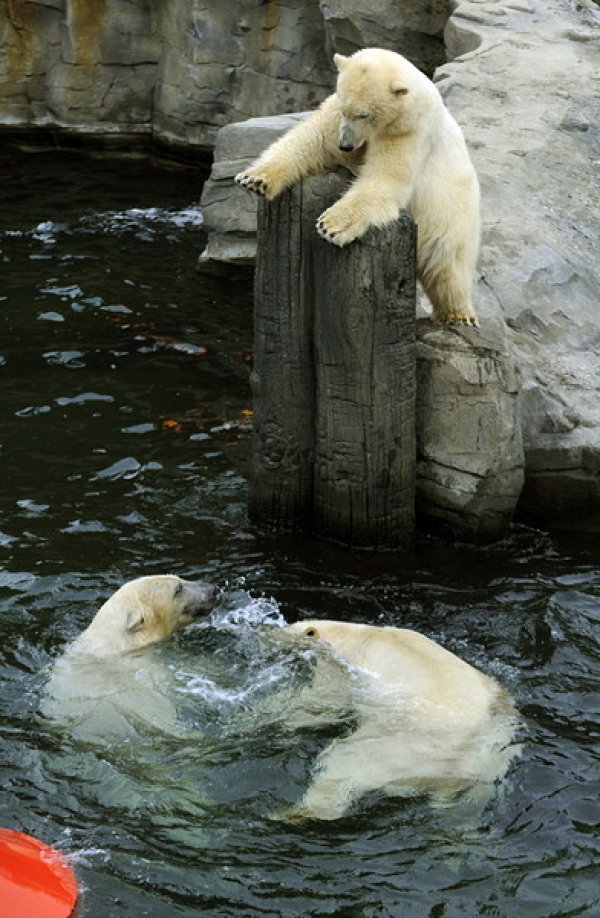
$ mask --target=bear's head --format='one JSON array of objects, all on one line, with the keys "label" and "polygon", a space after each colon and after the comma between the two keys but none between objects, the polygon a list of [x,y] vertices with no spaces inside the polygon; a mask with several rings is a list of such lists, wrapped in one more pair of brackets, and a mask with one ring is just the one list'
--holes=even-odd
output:
[{"label": "bear's head", "polygon": [[337,53],[333,58],[338,71],[336,92],[340,113],[339,147],[344,153],[355,151],[376,138],[391,137],[411,131],[431,106],[436,91],[430,81],[408,61],[399,54],[381,49],[372,48],[360,51],[347,58]]},{"label": "bear's head", "polygon": [[285,634],[292,635],[311,642],[317,642],[328,649],[329,653],[333,652],[349,662],[360,663],[361,650],[371,636],[380,632],[371,626],[362,624],[329,620],[304,620],[284,627]]},{"label": "bear's head", "polygon": [[78,649],[95,654],[116,654],[135,650],[164,640],[196,619],[207,616],[216,603],[217,591],[215,586],[202,582],[188,581],[174,575],[143,576],[125,584],[104,603],[89,626],[74,643]]},{"label": "bear's head", "polygon": [[320,639],[321,637],[320,630],[321,622],[314,620],[300,621],[290,625],[285,626],[285,632],[313,639]]}]

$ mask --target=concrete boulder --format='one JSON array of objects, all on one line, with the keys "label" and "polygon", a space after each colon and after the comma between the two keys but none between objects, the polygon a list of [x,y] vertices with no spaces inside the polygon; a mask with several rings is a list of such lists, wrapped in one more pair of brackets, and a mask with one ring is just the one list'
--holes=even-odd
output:
[{"label": "concrete boulder", "polygon": [[244,122],[228,125],[219,132],[215,147],[213,164],[210,176],[204,186],[201,201],[204,223],[209,235],[206,247],[200,256],[198,267],[203,271],[221,273],[232,265],[239,266],[254,265],[256,253],[257,200],[244,189],[234,183],[234,176],[241,171],[269,145],[297,122],[305,113],[262,118],[254,118]]},{"label": "concrete boulder", "polygon": [[473,2],[457,3],[446,28],[447,48],[454,60],[435,73],[441,93],[465,132],[482,185],[482,243],[477,301],[485,325],[488,316],[503,316],[508,344],[523,374],[522,419],[526,476],[519,512],[524,519],[548,525],[599,526],[600,522],[600,263],[598,256],[600,181],[600,104],[597,91],[600,29],[600,9],[586,0],[568,6],[558,0],[529,0],[491,5]]},{"label": "concrete boulder", "polygon": [[443,329],[431,325],[429,319],[420,319],[417,324],[417,511],[421,527],[462,541],[484,543],[499,539],[506,533],[514,515],[524,482],[524,463],[520,413],[521,375],[509,349],[502,322],[490,321],[482,331],[467,328]]}]

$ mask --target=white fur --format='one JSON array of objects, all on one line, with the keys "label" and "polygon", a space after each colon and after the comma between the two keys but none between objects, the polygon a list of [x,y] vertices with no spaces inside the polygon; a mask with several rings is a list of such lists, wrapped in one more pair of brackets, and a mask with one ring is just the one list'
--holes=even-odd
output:
[{"label": "white fur", "polygon": [[336,93],[327,98],[317,110],[268,148],[252,166],[235,177],[238,183],[271,199],[306,176],[344,166],[357,176],[347,192],[320,216],[316,229],[327,240],[342,247],[363,235],[370,226],[379,226],[397,219],[401,208],[410,211],[418,224],[418,276],[432,304],[434,322],[478,324],[471,300],[471,289],[479,243],[479,185],[461,130],[447,109],[435,85],[402,56],[390,51],[372,48],[357,52],[349,58],[334,55],[339,74]]},{"label": "white fur", "polygon": [[[479,803],[486,801],[517,750],[511,745],[515,728],[515,712],[506,693],[497,682],[422,635],[410,630],[333,621],[305,621],[287,627],[284,633],[297,639],[315,641],[340,663],[337,674],[351,692],[357,723],[355,731],[332,742],[319,756],[314,777],[301,803],[283,815],[289,819],[315,818],[329,820],[341,817],[355,801],[370,791],[403,796],[426,794],[436,802],[451,802],[459,792],[468,790]],[[328,663],[326,680],[331,684],[333,672]]]},{"label": "white fur", "polygon": [[211,585],[184,580],[174,575],[156,575],[137,578],[121,587],[100,608],[89,626],[66,649],[53,666],[45,690],[42,712],[52,720],[68,725],[71,736],[105,740],[109,736],[126,735],[143,725],[170,731],[176,726],[176,712],[168,696],[170,677],[164,666],[142,653],[147,647],[164,640],[194,620],[205,617],[214,606],[216,591]]}]

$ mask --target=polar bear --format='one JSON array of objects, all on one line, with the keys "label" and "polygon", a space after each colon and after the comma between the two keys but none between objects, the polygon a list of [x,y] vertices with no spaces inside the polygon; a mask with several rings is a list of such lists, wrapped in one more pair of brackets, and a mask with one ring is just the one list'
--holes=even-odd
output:
[{"label": "polar bear", "polygon": [[70,646],[70,652],[84,653],[103,657],[139,649],[166,639],[179,629],[191,623],[194,619],[205,617],[215,605],[217,591],[213,585],[202,582],[187,581],[175,575],[141,576],[123,585],[103,604],[86,630],[81,633]]},{"label": "polar bear", "polygon": [[479,184],[461,130],[445,106],[435,85],[400,54],[372,47],[346,57],[336,53],[333,60],[339,72],[335,94],[328,97],[317,110],[273,144],[249,168],[235,176],[235,182],[270,199],[308,175],[329,171],[341,165],[357,176],[345,194],[319,217],[316,227],[323,239],[342,247],[363,235],[370,226],[380,226],[398,218],[401,208],[410,211],[418,226],[417,275],[433,307],[432,318],[437,323],[479,325],[470,296],[480,237]]},{"label": "polar bear", "polygon": [[121,586],[100,608],[90,624],[67,648],[51,669],[42,704],[42,713],[53,721],[68,724],[72,737],[105,740],[110,736],[127,736],[136,728],[150,726],[170,732],[176,730],[176,712],[171,700],[169,671],[157,661],[142,652],[150,646],[165,640],[178,630],[208,615],[217,602],[217,588],[211,584],[186,580],[174,575],[142,576]]},{"label": "polar bear", "polygon": [[[288,820],[312,819],[333,820],[342,816],[363,794],[376,791],[392,796],[426,795],[439,804],[453,802],[459,793],[480,807],[488,800],[518,749],[513,743],[517,715],[508,696],[500,684],[420,633],[405,629],[342,622],[314,620],[295,623],[284,628],[284,635],[300,642],[317,642],[316,693],[326,706],[331,697],[345,698],[338,685],[343,682],[352,697],[356,727],[348,734],[334,740],[318,757],[315,775],[301,802],[280,816]],[[315,702],[309,686],[300,693],[301,705],[309,710]],[[332,662],[338,662],[338,676],[333,678]],[[325,665],[326,679],[319,679],[320,666]],[[320,724],[322,718],[317,706],[314,723]],[[304,727],[310,721],[300,712],[300,722]]]}]

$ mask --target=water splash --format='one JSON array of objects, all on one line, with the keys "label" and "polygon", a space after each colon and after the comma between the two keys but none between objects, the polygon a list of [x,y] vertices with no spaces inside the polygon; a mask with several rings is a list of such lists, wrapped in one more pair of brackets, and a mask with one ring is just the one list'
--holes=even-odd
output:
[{"label": "water splash", "polygon": [[253,629],[259,625],[275,625],[281,627],[287,624],[275,599],[264,596],[254,597],[241,590],[228,594],[225,603],[213,614],[212,626],[221,630]]},{"label": "water splash", "polygon": [[274,599],[263,596],[254,597],[242,589],[226,594],[220,607],[214,611],[209,621],[198,626],[198,631],[209,632],[216,644],[198,666],[197,659],[194,668],[178,668],[177,677],[180,693],[193,696],[209,710],[222,716],[246,708],[258,698],[267,695],[288,683],[294,674],[288,656],[277,650],[274,657],[272,643],[264,637],[267,629],[280,628],[286,624],[278,604]]},{"label": "water splash", "polygon": [[139,239],[152,241],[157,230],[164,232],[165,228],[184,229],[191,227],[201,227],[203,223],[203,214],[198,206],[190,205],[178,210],[155,207],[143,208],[130,208],[125,210],[97,212],[83,215],[72,225],[49,220],[43,221],[28,230],[5,230],[3,235],[13,238],[29,237],[47,245],[55,245],[60,235],[71,235],[78,232],[116,235],[125,232],[134,232]]}]

